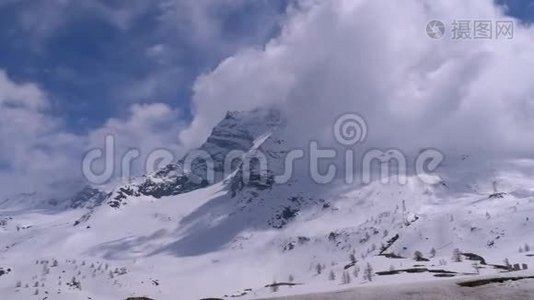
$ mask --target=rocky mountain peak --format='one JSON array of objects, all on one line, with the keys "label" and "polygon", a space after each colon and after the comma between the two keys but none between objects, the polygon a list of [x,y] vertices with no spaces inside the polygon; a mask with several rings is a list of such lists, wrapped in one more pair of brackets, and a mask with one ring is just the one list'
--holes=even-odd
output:
[{"label": "rocky mountain peak", "polygon": [[[113,207],[119,207],[128,196],[137,196],[144,195],[159,198],[166,196],[176,195],[192,191],[222,180],[232,171],[242,166],[236,158],[231,170],[225,170],[225,161],[230,152],[246,154],[263,146],[277,144],[270,141],[272,133],[285,124],[282,115],[277,109],[257,109],[247,112],[235,111],[226,113],[225,117],[214,127],[210,135],[201,146],[188,152],[184,157],[177,162],[170,164],[151,174],[145,175],[139,183],[119,188],[110,197],[108,204]],[[209,181],[207,175],[207,164],[203,157],[207,155],[213,164],[214,182]],[[265,149],[271,154],[276,151]],[[231,183],[235,185],[236,179]],[[239,172],[234,176],[240,176]],[[191,161],[186,160],[196,158]],[[272,184],[272,180],[268,181]]]}]

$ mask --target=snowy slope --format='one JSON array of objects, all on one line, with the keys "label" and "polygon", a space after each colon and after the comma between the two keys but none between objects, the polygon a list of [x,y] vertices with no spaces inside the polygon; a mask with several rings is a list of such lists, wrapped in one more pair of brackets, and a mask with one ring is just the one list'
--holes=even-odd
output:
[{"label": "snowy slope", "polygon": [[[115,299],[145,295],[155,299],[192,299],[241,295],[243,299],[332,290],[360,285],[393,284],[401,282],[447,280],[442,276],[468,277],[509,272],[504,262],[525,263],[534,268],[534,251],[525,248],[525,243],[534,246],[534,191],[531,162],[522,161],[499,165],[492,176],[477,176],[468,166],[464,169],[458,164],[442,170],[436,184],[427,184],[411,177],[406,185],[373,183],[366,185],[334,184],[328,187],[315,185],[303,176],[283,184],[253,179],[245,183],[237,165],[232,173],[224,177],[222,167],[224,155],[233,149],[239,149],[248,155],[259,149],[269,154],[270,166],[266,179],[280,171],[282,159],[288,148],[282,137],[283,120],[276,112],[259,110],[247,113],[231,113],[215,128],[205,144],[198,147],[215,157],[217,180],[212,185],[205,181],[191,182],[182,166],[183,160],[135,180],[131,184],[102,187],[89,187],[64,202],[61,210],[43,207],[33,208],[6,203],[0,207],[0,267],[10,271],[0,276],[0,299]],[[201,178],[205,173],[202,165],[196,164],[191,171]],[[265,285],[291,282],[299,285],[274,288]],[[365,275],[368,264],[373,268],[371,281]],[[452,255],[459,248],[461,262],[455,262]],[[422,252],[419,261],[413,259],[416,251]],[[433,273],[426,270],[441,270],[454,273],[439,272]],[[485,260],[473,265],[478,256]]]}]

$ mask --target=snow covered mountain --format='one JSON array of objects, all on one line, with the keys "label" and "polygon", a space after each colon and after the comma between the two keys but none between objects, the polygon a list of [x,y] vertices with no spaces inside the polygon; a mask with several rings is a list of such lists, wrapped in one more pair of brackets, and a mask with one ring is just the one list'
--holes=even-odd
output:
[{"label": "snow covered mountain", "polygon": [[[133,179],[130,183],[107,187],[87,187],[69,199],[36,208],[29,205],[37,196],[29,194],[22,205],[13,200],[0,202],[0,296],[11,299],[123,299],[129,296],[147,296],[154,299],[185,299],[237,297],[244,299],[331,290],[352,286],[411,281],[441,280],[445,277],[464,278],[508,272],[521,274],[514,267],[534,266],[534,225],[534,188],[532,184],[534,165],[528,161],[518,161],[500,165],[491,176],[479,176],[481,171],[471,171],[465,157],[441,171],[434,184],[425,183],[412,176],[407,184],[374,182],[367,185],[337,183],[327,186],[314,184],[307,176],[298,176],[279,185],[273,177],[282,172],[284,159],[290,149],[283,137],[285,125],[283,116],[275,110],[256,110],[251,112],[229,113],[214,129],[204,144],[191,152],[208,153],[213,162],[214,178],[209,178],[205,163],[200,160],[189,163],[186,157],[153,173]],[[250,180],[246,180],[242,161],[237,160],[228,171],[224,160],[234,150],[245,156],[252,156],[259,151],[266,154],[268,170],[252,163]]]}]

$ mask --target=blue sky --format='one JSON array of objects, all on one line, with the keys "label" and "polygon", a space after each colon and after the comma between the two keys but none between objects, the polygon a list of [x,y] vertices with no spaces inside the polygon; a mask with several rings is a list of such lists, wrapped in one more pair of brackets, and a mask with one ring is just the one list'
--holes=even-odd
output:
[{"label": "blue sky", "polygon": [[53,104],[51,113],[64,120],[72,132],[83,132],[99,126],[111,117],[119,117],[127,113],[126,108],[133,103],[162,102],[181,109],[183,118],[190,118],[190,106],[191,88],[197,76],[212,69],[223,59],[243,47],[261,45],[276,33],[287,4],[285,0],[230,1],[73,1],[58,0],[54,1],[7,1],[0,5],[0,46],[0,65],[14,82],[35,82],[48,94]]},{"label": "blue sky", "polygon": [[508,14],[528,23],[534,22],[534,0],[498,0],[497,3],[504,4],[507,8],[507,12]]},{"label": "blue sky", "polygon": [[[162,102],[181,109],[183,119],[190,119],[190,106],[191,88],[197,76],[212,69],[223,59],[245,46],[260,46],[276,34],[288,4],[286,0],[229,1],[198,1],[199,5],[176,5],[193,1],[100,1],[85,2],[64,0],[48,1],[12,1],[0,5],[0,46],[0,68],[4,69],[14,81],[33,81],[48,93],[53,103],[52,113],[63,119],[73,132],[83,132],[99,126],[111,117],[124,115],[126,106],[133,103]],[[527,21],[534,21],[534,0],[498,0],[507,5],[509,14]],[[202,10],[199,14],[192,16],[191,9]]]}]

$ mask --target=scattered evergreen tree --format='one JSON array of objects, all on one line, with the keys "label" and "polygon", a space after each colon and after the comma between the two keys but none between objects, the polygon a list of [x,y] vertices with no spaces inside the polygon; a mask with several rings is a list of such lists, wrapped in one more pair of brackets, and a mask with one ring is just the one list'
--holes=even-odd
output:
[{"label": "scattered evergreen tree", "polygon": [[512,269],[512,265],[510,263],[508,258],[505,258],[504,261],[504,263],[508,270],[511,270]]},{"label": "scattered evergreen tree", "polygon": [[462,261],[461,254],[460,250],[457,248],[456,247],[453,251],[452,260],[454,262],[460,262]]},{"label": "scattered evergreen tree", "polygon": [[316,266],[316,270],[317,274],[321,274],[322,272],[322,268],[321,264],[318,263]]},{"label": "scattered evergreen tree", "polygon": [[436,252],[435,248],[432,248],[430,251],[430,255],[431,257],[435,257],[436,256]]},{"label": "scattered evergreen tree", "polygon": [[274,280],[270,287],[272,292],[274,293],[278,291],[279,287],[276,281],[277,280]]},{"label": "scattered evergreen tree", "polygon": [[329,274],[329,280],[334,281],[336,277],[334,272],[331,270]]},{"label": "scattered evergreen tree", "polygon": [[418,250],[414,252],[414,260],[419,261],[423,260],[423,254],[419,251]]},{"label": "scattered evergreen tree", "polygon": [[364,279],[369,280],[367,281],[372,281],[373,274],[374,276],[372,265],[371,267],[370,263],[367,263],[366,268],[364,270]]},{"label": "scattered evergreen tree", "polygon": [[342,277],[342,283],[345,284],[350,284],[351,282],[351,278],[350,274],[346,271],[344,271]]},{"label": "scattered evergreen tree", "polygon": [[355,265],[353,271],[353,275],[356,279],[358,277],[360,269],[358,265]]}]

